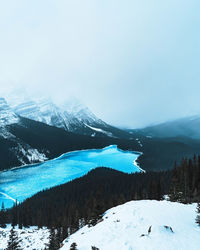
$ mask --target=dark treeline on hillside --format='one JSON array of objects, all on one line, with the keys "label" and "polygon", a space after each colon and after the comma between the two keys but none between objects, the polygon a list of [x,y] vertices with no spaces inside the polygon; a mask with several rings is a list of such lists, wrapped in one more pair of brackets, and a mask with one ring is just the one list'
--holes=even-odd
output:
[{"label": "dark treeline on hillside", "polygon": [[179,165],[175,164],[173,171],[171,183],[170,194],[170,200],[173,201],[177,201],[185,203],[195,202],[199,202],[200,200],[200,156],[198,157],[194,156],[193,159],[183,159]]},{"label": "dark treeline on hillside", "polygon": [[68,229],[68,231],[63,232],[63,238],[66,238],[67,235],[74,232],[82,226],[86,224],[94,225],[100,217],[107,209],[131,200],[154,199],[160,200],[164,194],[168,193],[170,181],[171,173],[170,171],[164,172],[153,172],[133,174],[128,174],[105,168],[100,168],[92,171],[83,177],[70,182],[39,193],[28,199],[20,205],[16,206],[12,209],[3,214],[5,222],[15,225],[26,226],[36,225],[40,227],[44,226],[58,228]]},{"label": "dark treeline on hillside", "polygon": [[139,137],[143,147],[138,150],[144,153],[139,157],[138,162],[142,168],[148,171],[161,171],[171,169],[173,169],[174,164],[175,160],[179,165],[181,162],[183,157],[186,158],[192,158],[194,154],[199,154],[200,150],[200,140],[196,140],[189,138],[185,137],[167,138],[153,138]]},{"label": "dark treeline on hillside", "polygon": [[[81,134],[70,133],[62,129],[46,125],[46,124],[30,120],[22,117],[20,124],[13,124],[6,127],[9,133],[10,133],[14,136],[6,138],[0,136],[0,170],[4,170],[16,166],[20,166],[23,162],[28,164],[29,162],[20,150],[16,151],[20,144],[24,147],[24,143],[46,155],[48,159],[54,158],[64,153],[75,150],[101,148],[115,144],[120,148],[126,150],[137,151],[144,152],[138,159],[140,166],[147,171],[160,171],[172,169],[175,161],[180,162],[183,157],[191,158],[194,153],[198,155],[200,146],[200,140],[196,140],[185,137],[181,138],[148,138],[145,136],[137,133],[131,134],[129,139],[121,130],[122,134],[118,134],[119,138],[100,136],[93,137]],[[141,142],[141,146],[138,142],[137,138]],[[116,134],[117,130],[112,132]]]}]

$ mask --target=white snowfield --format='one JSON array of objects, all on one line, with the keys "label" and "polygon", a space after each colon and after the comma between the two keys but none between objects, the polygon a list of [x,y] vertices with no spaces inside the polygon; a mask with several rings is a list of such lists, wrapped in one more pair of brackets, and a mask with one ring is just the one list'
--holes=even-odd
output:
[{"label": "white snowfield", "polygon": [[[21,249],[25,249],[34,250],[32,249],[39,250],[43,250],[48,246],[49,240],[49,230],[45,228],[38,229],[37,227],[33,227],[21,229],[19,229],[16,227],[15,229],[19,238],[20,244]],[[4,250],[7,248],[7,244],[9,239],[10,229],[11,231],[11,225],[8,225],[6,229],[0,228],[0,250]]]},{"label": "white snowfield", "polygon": [[81,229],[64,241],[64,245],[61,250],[69,250],[71,244],[75,242],[77,245],[77,249],[82,250],[92,250],[91,246],[95,246],[101,250],[176,250],[200,250],[200,229],[195,222],[196,212],[196,204],[189,205],[185,205],[178,203],[174,203],[167,201],[145,201],[132,201],[122,205],[113,208],[107,211],[104,216],[102,222],[100,222],[95,226],[90,228],[87,226]]}]

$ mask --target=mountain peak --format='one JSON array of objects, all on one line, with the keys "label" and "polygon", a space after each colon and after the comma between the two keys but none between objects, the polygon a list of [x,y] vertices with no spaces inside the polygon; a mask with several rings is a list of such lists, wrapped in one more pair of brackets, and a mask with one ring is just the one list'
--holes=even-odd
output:
[{"label": "mountain peak", "polygon": [[79,100],[75,98],[69,98],[62,106],[63,110],[64,110],[75,117],[81,122],[85,123],[89,125],[94,125],[94,123],[99,123],[97,124],[105,125],[105,124],[102,120],[98,118],[92,113],[88,107]]},{"label": "mountain peak", "polygon": [[4,127],[4,126],[12,124],[17,123],[19,122],[19,118],[12,110],[4,98],[1,97],[0,100],[0,127]]},{"label": "mountain peak", "polygon": [[85,124],[93,126],[99,125],[103,126],[107,125],[103,121],[96,117],[89,109],[89,108],[82,103],[78,99],[74,98],[70,98],[65,101],[64,104],[57,105],[50,98],[42,97],[29,97],[28,95],[24,97],[23,95],[16,96],[12,94],[9,97],[9,102],[15,113],[23,117],[48,124],[49,125],[64,129],[67,131],[79,133],[80,132],[86,134],[89,132],[89,134],[93,134],[92,130],[85,126]]}]

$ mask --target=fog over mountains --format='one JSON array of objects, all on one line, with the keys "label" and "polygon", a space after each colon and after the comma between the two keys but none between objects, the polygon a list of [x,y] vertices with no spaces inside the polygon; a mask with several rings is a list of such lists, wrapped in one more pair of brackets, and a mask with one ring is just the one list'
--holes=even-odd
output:
[{"label": "fog over mountains", "polygon": [[150,126],[146,127],[147,128],[133,130],[131,130],[136,132],[136,131],[151,137],[165,138],[170,137],[187,137],[195,139],[200,139],[200,115],[195,115],[197,116],[191,116],[178,119],[164,122],[163,123]]}]

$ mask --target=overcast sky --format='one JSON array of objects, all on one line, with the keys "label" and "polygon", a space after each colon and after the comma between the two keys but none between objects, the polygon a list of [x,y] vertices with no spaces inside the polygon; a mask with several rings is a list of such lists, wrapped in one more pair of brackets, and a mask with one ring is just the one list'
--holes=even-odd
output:
[{"label": "overcast sky", "polygon": [[27,86],[28,92],[37,92],[44,95],[48,94],[54,98],[63,100],[69,96],[75,96],[87,104],[94,113],[109,123],[120,126],[138,127],[178,117],[200,113],[200,0],[194,0],[45,0],[0,0],[0,91]]}]

